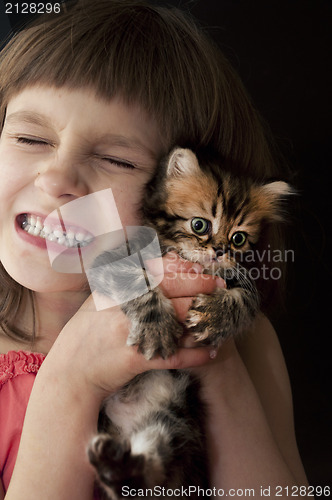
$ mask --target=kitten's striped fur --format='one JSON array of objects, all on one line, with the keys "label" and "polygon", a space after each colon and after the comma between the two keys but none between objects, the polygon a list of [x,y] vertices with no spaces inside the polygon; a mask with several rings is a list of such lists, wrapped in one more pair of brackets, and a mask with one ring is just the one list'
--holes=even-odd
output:
[{"label": "kitten's striped fur", "polygon": [[[251,179],[235,177],[221,169],[219,164],[209,161],[200,162],[191,150],[176,148],[162,163],[157,173],[146,187],[142,211],[143,223],[157,231],[163,251],[173,250],[187,260],[200,263],[208,274],[217,274],[225,279],[228,289],[219,288],[211,295],[198,295],[189,311],[185,324],[196,340],[212,346],[219,346],[225,338],[239,334],[252,321],[259,309],[259,293],[247,270],[241,263],[241,256],[258,242],[262,226],[282,219],[281,200],[292,192],[286,183],[280,181],[257,185]],[[105,405],[103,432],[96,437],[89,450],[90,460],[96,467],[100,484],[109,499],[121,498],[122,487],[128,485],[138,488],[152,487],[156,484],[171,488],[189,485],[207,486],[207,464],[204,446],[202,416],[204,412],[199,399],[196,381],[186,372],[153,371],[137,377],[117,394],[109,398]],[[178,340],[183,333],[183,327],[178,323],[170,300],[165,297],[158,287],[144,295],[122,305],[123,310],[132,322],[127,344],[135,345],[149,360],[156,355],[167,357],[176,351]],[[123,272],[134,286],[142,272],[140,268],[121,269],[119,277],[105,271],[105,264],[127,256],[127,247],[105,253],[97,259],[89,280],[98,291],[121,301]],[[144,239],[144,232],[139,236]]]}]

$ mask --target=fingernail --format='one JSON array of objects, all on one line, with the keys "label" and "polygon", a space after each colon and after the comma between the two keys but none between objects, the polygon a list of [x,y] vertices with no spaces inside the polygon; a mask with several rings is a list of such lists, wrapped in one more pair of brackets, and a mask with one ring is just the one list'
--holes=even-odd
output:
[{"label": "fingernail", "polygon": [[193,263],[190,268],[190,271],[194,272],[198,274],[202,272],[202,266],[198,263]]},{"label": "fingernail", "polygon": [[226,284],[224,280],[222,278],[218,277],[216,279],[216,285],[221,288],[226,288]]},{"label": "fingernail", "polygon": [[211,359],[215,359],[217,355],[217,350],[211,350],[209,353],[210,360]]}]

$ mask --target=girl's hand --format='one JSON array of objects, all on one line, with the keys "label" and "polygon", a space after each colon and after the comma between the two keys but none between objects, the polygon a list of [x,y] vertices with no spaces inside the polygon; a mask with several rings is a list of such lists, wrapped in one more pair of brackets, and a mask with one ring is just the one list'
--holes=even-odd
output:
[{"label": "girl's hand", "polygon": [[[158,357],[148,361],[135,348],[126,344],[129,330],[129,321],[118,305],[97,312],[91,295],[62,330],[47,357],[47,365],[56,364],[56,370],[70,379],[73,387],[85,386],[85,390],[92,391],[100,401],[117,390],[138,374],[151,369],[166,369],[185,368],[199,366],[208,362],[210,358],[210,349],[206,347],[195,347],[195,349],[181,348],[172,356],[165,361]],[[164,278],[160,286],[166,296],[172,300],[179,321],[183,321],[191,304],[193,297],[199,293],[212,293],[218,284],[224,286],[223,280],[209,276],[200,274],[200,266],[184,261],[174,254],[168,254],[163,258],[164,268]]]}]

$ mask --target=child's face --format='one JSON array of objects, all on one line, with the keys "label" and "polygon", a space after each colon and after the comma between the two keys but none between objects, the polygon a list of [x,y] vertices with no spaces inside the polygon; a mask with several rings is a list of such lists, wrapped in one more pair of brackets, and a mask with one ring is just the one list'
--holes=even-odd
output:
[{"label": "child's face", "polygon": [[45,241],[39,236],[28,234],[21,226],[26,213],[40,219],[41,225],[47,215],[67,203],[81,197],[108,188],[112,189],[123,227],[139,223],[137,211],[141,198],[142,188],[152,175],[160,157],[165,152],[160,132],[155,122],[137,106],[124,104],[119,98],[108,101],[97,99],[91,90],[85,89],[73,91],[65,88],[58,89],[47,87],[30,87],[22,91],[9,102],[0,142],[0,259],[9,274],[16,280],[28,288],[38,291],[61,291],[67,289],[76,289],[83,284],[83,275],[63,274],[53,271],[49,262]]}]

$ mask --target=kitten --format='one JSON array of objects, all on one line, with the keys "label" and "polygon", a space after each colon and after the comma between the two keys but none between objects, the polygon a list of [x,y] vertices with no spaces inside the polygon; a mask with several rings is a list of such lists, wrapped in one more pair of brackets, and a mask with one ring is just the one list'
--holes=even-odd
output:
[{"label": "kitten", "polygon": [[[217,163],[206,161],[199,162],[196,155],[189,149],[175,148],[161,164],[158,172],[146,187],[142,211],[143,224],[156,230],[164,254],[171,249],[186,260],[200,263],[207,274],[217,274],[225,279],[228,288],[218,288],[210,295],[201,294],[195,298],[186,318],[185,327],[197,341],[206,345],[217,346],[231,336],[236,336],[248,326],[259,310],[259,294],[255,284],[243,263],[243,256],[257,244],[264,224],[282,220],[282,199],[293,191],[287,184],[280,181],[263,184],[258,184],[247,178],[236,177],[222,170]],[[165,371],[149,371],[138,376],[115,395],[109,397],[103,409],[99,433],[90,445],[89,458],[96,469],[99,483],[108,498],[115,500],[128,495],[128,488],[143,489],[158,485],[170,488],[193,486],[208,487],[208,467],[204,441],[204,408],[199,399],[198,382],[186,371]],[[176,351],[179,339],[183,334],[183,326],[177,320],[171,302],[157,286],[145,294],[121,305],[122,309],[132,322],[127,343],[136,346],[148,360],[157,355],[167,358]],[[89,282],[95,290],[123,302],[123,276],[134,286],[141,280],[141,266],[121,268],[118,277],[105,264],[119,261],[128,255],[127,245],[98,256],[89,274]],[[131,246],[132,254],[148,243],[149,233],[142,229]]]}]

